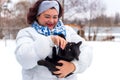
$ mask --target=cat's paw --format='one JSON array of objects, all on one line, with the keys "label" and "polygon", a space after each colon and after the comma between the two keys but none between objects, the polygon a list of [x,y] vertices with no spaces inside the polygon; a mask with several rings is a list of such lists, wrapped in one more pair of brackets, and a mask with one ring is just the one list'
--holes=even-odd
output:
[{"label": "cat's paw", "polygon": [[39,65],[41,65],[45,64],[45,61],[44,60],[41,60],[37,61],[38,66]]}]

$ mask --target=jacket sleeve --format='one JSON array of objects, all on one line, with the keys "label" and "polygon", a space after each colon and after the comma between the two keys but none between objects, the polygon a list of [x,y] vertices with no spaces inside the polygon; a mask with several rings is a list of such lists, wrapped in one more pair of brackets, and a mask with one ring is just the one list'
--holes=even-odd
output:
[{"label": "jacket sleeve", "polygon": [[50,36],[48,37],[41,35],[40,36],[40,37],[36,39],[32,38],[32,37],[27,31],[23,30],[19,31],[19,32],[17,36],[16,41],[17,46],[15,52],[16,57],[18,61],[22,66],[24,69],[30,69],[36,66],[37,65],[37,61],[41,59],[43,59],[47,56],[50,55],[51,51],[52,51],[51,47],[53,44],[52,40],[51,40]]},{"label": "jacket sleeve", "polygon": [[73,42],[77,42],[82,41],[82,44],[79,49],[80,49],[81,52],[79,56],[79,61],[75,60],[71,62],[74,63],[74,64],[76,68],[74,72],[75,73],[80,73],[85,71],[90,65],[92,61],[92,51],[93,51],[91,46],[87,44],[85,40],[81,37],[78,35],[77,34],[72,28],[69,28],[68,33],[70,37],[70,41]]},{"label": "jacket sleeve", "polygon": [[79,56],[79,61],[73,60],[75,61],[72,61],[76,67],[76,70],[73,72],[75,73],[79,72],[80,73],[84,72],[90,65],[92,61],[92,47],[91,47],[85,43],[83,42],[80,48],[81,52]]}]

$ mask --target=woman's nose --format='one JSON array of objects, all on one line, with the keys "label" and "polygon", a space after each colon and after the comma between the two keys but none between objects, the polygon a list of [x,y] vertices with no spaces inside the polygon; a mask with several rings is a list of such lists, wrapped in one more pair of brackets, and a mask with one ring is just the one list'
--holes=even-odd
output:
[{"label": "woman's nose", "polygon": [[52,18],[51,17],[49,21],[52,23],[54,22],[54,19]]}]

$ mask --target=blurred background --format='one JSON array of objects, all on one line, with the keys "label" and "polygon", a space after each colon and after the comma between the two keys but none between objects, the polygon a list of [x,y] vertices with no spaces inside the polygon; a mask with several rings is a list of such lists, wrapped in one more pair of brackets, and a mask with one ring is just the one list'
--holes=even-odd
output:
[{"label": "blurred background", "polygon": [[[76,32],[77,33],[86,40],[86,43],[93,47],[93,60],[91,66],[84,72],[80,74],[78,74],[78,80],[120,80],[120,75],[119,77],[120,71],[120,44],[120,0],[59,0],[64,8],[64,14],[61,18],[65,25],[67,25],[73,28]],[[0,75],[0,80],[22,80],[22,76],[21,71],[22,67],[18,63],[15,57],[14,50],[15,52],[16,45],[15,41],[17,33],[21,29],[29,26],[26,21],[27,12],[28,12],[30,6],[32,6],[36,0],[0,0],[0,63],[1,63],[0,67],[0,71],[1,77]]]},{"label": "blurred background", "polygon": [[[120,28],[120,7],[119,5],[120,1],[118,0],[108,1],[110,0],[59,0],[64,8],[64,14],[62,17],[62,19],[65,25],[68,25],[74,28],[74,29],[77,33],[88,41],[120,41],[120,32],[119,34]],[[29,26],[26,21],[26,17],[29,7],[37,0],[0,0],[0,39],[15,39],[16,37],[17,32],[21,29]]]}]

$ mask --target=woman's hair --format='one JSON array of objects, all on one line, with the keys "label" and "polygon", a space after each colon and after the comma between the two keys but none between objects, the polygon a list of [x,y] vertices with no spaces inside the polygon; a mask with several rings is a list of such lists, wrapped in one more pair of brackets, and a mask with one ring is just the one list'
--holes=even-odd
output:
[{"label": "woman's hair", "polygon": [[[27,20],[28,24],[31,24],[35,21],[37,21],[37,15],[39,7],[39,6],[43,1],[47,1],[45,0],[39,0],[33,5],[34,6],[30,8],[28,13],[27,16]],[[56,0],[53,1],[56,1],[57,1],[59,5],[59,13],[58,18],[60,18],[63,14],[63,9],[60,3]],[[53,0],[46,0],[48,1],[52,1]]]}]

